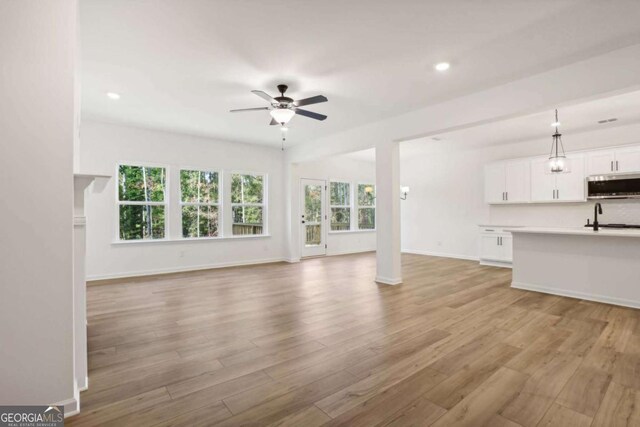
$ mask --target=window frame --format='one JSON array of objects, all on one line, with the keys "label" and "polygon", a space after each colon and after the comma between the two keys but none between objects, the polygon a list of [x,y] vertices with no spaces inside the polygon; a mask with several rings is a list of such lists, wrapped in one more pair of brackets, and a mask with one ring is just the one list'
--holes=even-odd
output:
[{"label": "window frame", "polygon": [[[242,170],[232,170],[228,172],[229,176],[229,192],[230,232],[230,237],[237,238],[263,236],[269,235],[268,218],[268,174],[258,172]],[[263,181],[262,196],[262,203],[236,203],[232,202],[233,187],[233,175],[244,175],[261,176]],[[237,235],[233,234],[233,227],[234,223],[233,212],[233,208],[238,206],[245,207],[262,207],[262,234],[249,234],[245,235],[241,234]]]},{"label": "window frame", "polygon": [[[375,183],[370,183],[358,181],[356,184],[355,193],[355,198],[356,214],[355,218],[356,224],[356,229],[359,231],[376,231],[377,227],[377,206],[376,199],[377,189]],[[374,211],[374,227],[369,229],[370,228],[360,228],[359,215],[359,210],[368,208],[373,209]],[[374,190],[373,205],[360,205],[359,200],[359,185],[372,186]]]},{"label": "window frame", "polygon": [[[329,208],[328,213],[328,221],[329,225],[328,230],[329,233],[349,233],[355,231],[353,227],[354,194],[353,192],[354,184],[351,180],[329,179],[328,189],[329,189],[327,197],[328,197],[328,204]],[[349,228],[346,230],[332,230],[331,228],[332,208],[349,208]],[[349,186],[349,205],[335,205],[331,203],[331,183],[348,184]]]},{"label": "window frame", "polygon": [[[170,214],[170,168],[167,164],[151,162],[131,161],[117,161],[115,167],[115,190],[114,194],[115,202],[115,216],[116,220],[115,229],[115,241],[128,243],[131,242],[157,242],[169,240],[169,225],[171,221]],[[120,166],[144,167],[149,168],[163,168],[165,171],[165,177],[163,193],[163,202],[139,201],[121,201],[119,198],[119,174]],[[122,239],[120,236],[120,205],[155,206],[164,206],[164,237],[160,239]]]},{"label": "window frame", "polygon": [[[180,215],[180,239],[185,240],[219,239],[224,237],[224,199],[225,195],[224,188],[224,174],[221,170],[198,167],[179,166],[177,175],[178,179],[178,195]],[[218,178],[218,198],[217,203],[184,202],[182,198],[182,194],[181,175],[182,171],[190,171],[216,173]],[[207,236],[185,237],[182,230],[183,208],[185,206],[216,206],[218,209],[218,231],[216,236]]]}]

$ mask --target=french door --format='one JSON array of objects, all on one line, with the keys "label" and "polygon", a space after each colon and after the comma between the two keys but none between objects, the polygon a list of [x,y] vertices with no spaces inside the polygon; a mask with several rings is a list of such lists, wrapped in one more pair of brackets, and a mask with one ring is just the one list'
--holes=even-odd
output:
[{"label": "french door", "polygon": [[326,255],[326,195],[326,181],[322,180],[305,179],[301,179],[301,210],[301,256],[303,257]]}]

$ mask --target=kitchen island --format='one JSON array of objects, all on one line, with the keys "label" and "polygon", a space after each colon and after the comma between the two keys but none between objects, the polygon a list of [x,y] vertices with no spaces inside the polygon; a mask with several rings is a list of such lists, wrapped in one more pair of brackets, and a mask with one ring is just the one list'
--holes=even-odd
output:
[{"label": "kitchen island", "polygon": [[618,229],[602,229],[595,231],[590,228],[553,228],[519,227],[504,230],[513,233],[513,270],[512,287],[517,288],[636,308],[640,308],[640,230]]}]

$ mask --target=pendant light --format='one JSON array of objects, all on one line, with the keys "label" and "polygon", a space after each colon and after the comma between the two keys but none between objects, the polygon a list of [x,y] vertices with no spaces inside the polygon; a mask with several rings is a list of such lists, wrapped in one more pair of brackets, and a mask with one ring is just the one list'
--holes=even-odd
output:
[{"label": "pendant light", "polygon": [[559,123],[558,118],[558,111],[556,108],[555,113],[555,121],[552,126],[555,126],[555,132],[552,136],[552,143],[548,166],[551,173],[560,173],[565,172],[566,168],[566,157],[561,137],[561,135],[558,130]]}]

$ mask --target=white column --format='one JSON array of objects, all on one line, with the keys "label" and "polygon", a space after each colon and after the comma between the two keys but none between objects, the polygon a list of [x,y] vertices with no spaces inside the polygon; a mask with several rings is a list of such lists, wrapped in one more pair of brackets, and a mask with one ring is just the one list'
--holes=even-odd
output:
[{"label": "white column", "polygon": [[401,264],[400,204],[400,184],[399,143],[395,142],[385,142],[376,145],[376,224],[377,246],[377,265],[376,282],[393,285],[402,283]]}]

